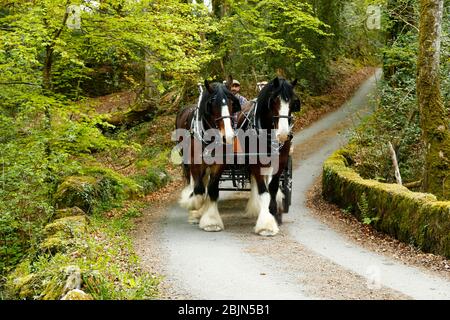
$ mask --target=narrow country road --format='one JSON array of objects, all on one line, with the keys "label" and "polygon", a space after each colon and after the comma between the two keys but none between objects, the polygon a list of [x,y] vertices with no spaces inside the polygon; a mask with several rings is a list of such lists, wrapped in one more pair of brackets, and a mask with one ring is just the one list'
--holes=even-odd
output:
[{"label": "narrow country road", "polygon": [[346,130],[360,121],[373,107],[372,99],[381,71],[367,80],[345,105],[299,133],[294,138],[293,199],[289,214],[285,215],[280,234],[272,238],[263,238],[252,233],[255,219],[243,217],[248,194],[223,192],[219,208],[225,225],[225,231],[218,233],[207,233],[187,223],[187,212],[175,203],[161,216],[159,232],[143,234],[140,240],[141,254],[144,264],[154,263],[148,255],[157,245],[163,272],[175,297],[199,299],[450,299],[450,282],[418,268],[402,264],[387,257],[360,247],[315,218],[306,205],[306,195],[320,175],[324,160],[347,141]]}]

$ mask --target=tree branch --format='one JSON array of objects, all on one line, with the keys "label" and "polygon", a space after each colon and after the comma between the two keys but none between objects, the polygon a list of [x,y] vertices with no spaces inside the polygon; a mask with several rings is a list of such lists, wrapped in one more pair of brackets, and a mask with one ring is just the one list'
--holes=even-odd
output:
[{"label": "tree branch", "polygon": [[388,144],[390,151],[394,169],[395,173],[395,179],[396,177],[397,184],[402,185],[402,179],[401,177],[396,154],[391,142],[388,143]]}]

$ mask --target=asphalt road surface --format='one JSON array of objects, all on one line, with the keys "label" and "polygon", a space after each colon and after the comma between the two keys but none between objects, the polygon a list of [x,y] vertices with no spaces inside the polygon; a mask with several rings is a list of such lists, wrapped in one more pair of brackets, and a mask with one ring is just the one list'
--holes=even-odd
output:
[{"label": "asphalt road surface", "polygon": [[450,282],[424,270],[395,261],[387,257],[360,247],[315,218],[305,204],[307,193],[321,173],[323,161],[333,152],[348,141],[347,130],[359,123],[361,119],[372,111],[376,85],[382,74],[379,70],[375,75],[366,81],[346,104],[297,134],[294,139],[293,199],[289,214],[285,215],[279,234],[274,237],[266,238],[252,233],[256,218],[244,217],[245,205],[249,194],[244,192],[222,192],[219,207],[225,227],[224,232],[208,233],[187,222],[187,212],[175,203],[165,212],[161,221],[161,232],[144,239],[141,246],[158,243],[164,266],[164,274],[174,296],[168,298],[177,298],[177,291],[180,298],[207,299],[411,299],[450,299]]}]

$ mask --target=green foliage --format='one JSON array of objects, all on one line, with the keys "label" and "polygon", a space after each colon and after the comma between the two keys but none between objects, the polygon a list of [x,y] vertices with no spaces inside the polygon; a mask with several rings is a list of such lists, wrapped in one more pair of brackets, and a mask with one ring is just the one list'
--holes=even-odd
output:
[{"label": "green foliage", "polygon": [[[121,87],[121,83],[134,84],[131,67],[138,63],[143,64],[146,54],[151,56],[153,68],[175,79],[190,77],[200,70],[200,66],[209,59],[207,42],[201,41],[199,33],[209,30],[210,20],[207,15],[192,16],[192,6],[175,0],[163,1],[146,1],[112,0],[100,2],[100,7],[81,11],[81,29],[73,31],[63,25],[67,18],[65,14],[69,2],[65,0],[52,1],[46,0],[34,5],[28,1],[15,1],[13,5],[6,1],[4,15],[0,20],[0,24],[9,31],[1,34],[4,49],[0,51],[4,63],[0,64],[0,70],[8,72],[4,75],[14,80],[32,82],[38,85],[44,83],[39,68],[44,63],[43,58],[50,48],[52,52],[51,88],[72,97],[78,97],[83,89],[87,91],[92,83],[89,79],[102,80],[108,84],[108,90],[113,91]],[[94,71],[100,67],[102,71]]]},{"label": "green foliage", "polygon": [[377,221],[381,218],[377,217],[371,217],[370,213],[371,209],[367,199],[367,195],[364,191],[361,195],[360,200],[357,204],[358,209],[360,214],[361,215],[363,224],[368,225],[372,224],[372,223]]},{"label": "green foliage", "polygon": [[[18,265],[16,269],[8,277],[5,290],[7,299],[40,299],[49,300],[60,299],[64,293],[63,289],[67,280],[67,266],[77,266],[81,271],[81,289],[96,299],[150,299],[156,297],[159,279],[143,272],[139,267],[139,260],[132,252],[132,244],[130,239],[126,234],[127,229],[117,223],[107,220],[98,215],[90,218],[89,230],[73,234],[70,245],[64,245],[63,250],[58,250],[49,254],[43,254],[29,257]],[[66,228],[60,229],[65,223],[60,222],[57,227],[53,224],[47,226],[50,233],[65,232]],[[119,218],[115,220],[127,220],[130,218]]]},{"label": "green foliage", "polygon": [[[397,154],[401,176],[404,182],[412,182],[421,180],[424,164],[424,151],[416,93],[416,67],[418,47],[418,1],[402,0],[400,1],[391,1],[388,6],[387,29],[390,36],[388,44],[383,50],[385,79],[381,83],[377,105],[374,115],[359,128],[354,131],[352,141],[355,146],[354,166],[363,177],[374,179],[385,182],[395,182],[394,172],[388,147],[388,141],[393,144]],[[442,49],[442,91],[444,97],[448,97],[450,93],[448,74],[450,74],[449,54],[450,42],[448,36],[448,31],[450,27],[450,19],[444,19]],[[446,98],[446,109],[450,112],[450,106]]]},{"label": "green foliage", "polygon": [[253,88],[255,82],[269,79],[278,73],[290,78],[298,78],[306,91],[320,93],[328,84],[333,72],[329,64],[344,57],[370,63],[376,62],[375,53],[381,42],[381,33],[367,31],[365,27],[367,1],[338,0],[300,1],[283,1],[277,0],[255,1],[230,0],[221,2],[217,6],[216,15],[219,20],[219,29],[208,37],[219,50],[216,54],[216,58],[208,71],[216,76],[223,77],[227,74],[233,74],[245,82],[251,83]]},{"label": "green foliage", "polygon": [[[254,76],[261,77],[271,77],[278,68],[294,74],[303,61],[315,57],[310,47],[311,42],[305,41],[308,34],[316,34],[326,38],[328,27],[313,14],[312,8],[307,2],[270,0],[266,1],[245,1],[236,0],[227,2],[228,11],[220,20],[217,35],[211,39],[221,47],[216,57],[226,62],[227,72],[241,77],[246,74],[247,79]],[[224,70],[219,70],[213,67],[216,74],[223,74]]]},{"label": "green foliage", "polygon": [[168,174],[164,171],[156,168],[149,167],[144,175],[139,175],[135,177],[136,181],[143,187],[145,195],[160,188],[167,184],[169,182],[169,178]]},{"label": "green foliage", "polygon": [[[96,152],[121,148],[126,142],[105,137],[97,127],[103,122],[87,108],[70,101],[91,94],[92,80],[97,80],[101,70],[112,70],[105,79],[109,92],[135,84],[134,74],[126,74],[130,66],[143,63],[146,50],[150,50],[155,58],[156,68],[169,74],[176,73],[180,78],[197,71],[204,56],[199,53],[203,48],[201,43],[190,43],[189,32],[196,36],[204,18],[198,18],[199,24],[186,24],[188,6],[165,1],[164,6],[154,1],[102,1],[100,8],[88,12],[82,11],[82,31],[72,31],[64,25],[66,9],[69,2],[60,0],[35,3],[27,1],[1,1],[0,21],[0,205],[2,215],[0,230],[2,245],[1,274],[17,262],[26,250],[39,241],[40,231],[52,214],[56,189],[66,177],[82,175],[83,168]],[[78,194],[87,206],[83,207],[88,210],[99,203],[103,205],[129,195],[139,193],[139,188],[134,182],[125,180],[112,172],[106,172],[95,187],[85,184]]]},{"label": "green foliage", "polygon": [[[22,258],[46,248],[56,248],[67,243],[53,239],[45,242],[45,225],[54,217],[56,207],[78,206],[95,214],[120,205],[122,201],[156,190],[171,181],[167,171],[168,158],[172,143],[169,136],[173,126],[172,112],[180,105],[197,97],[195,85],[201,78],[223,77],[230,74],[248,83],[265,80],[278,73],[290,78],[298,78],[304,92],[321,92],[331,80],[363,62],[372,62],[379,35],[364,29],[366,4],[378,1],[339,0],[297,1],[266,0],[262,1],[225,0],[215,2],[215,16],[208,14],[204,6],[180,0],[99,0],[99,7],[85,1],[75,2],[86,7],[81,12],[81,28],[75,31],[67,27],[67,6],[72,3],[66,0],[18,1],[0,0],[0,275],[7,274]],[[136,280],[123,268],[106,272],[116,251],[101,252],[97,247],[87,262],[77,258],[75,262],[83,268],[87,289],[94,297],[109,299],[146,297],[152,285],[149,279]],[[127,131],[117,127],[114,134],[104,132],[110,127],[101,111],[87,104],[88,98],[122,91],[137,92],[139,102],[156,101],[155,120]],[[51,284],[48,292],[59,292],[61,278],[58,267],[74,260],[59,253],[54,256],[33,257],[28,265],[34,276],[21,279],[40,288],[23,293],[27,297],[35,297],[45,281]],[[386,60],[397,68],[400,62],[409,70],[412,47],[406,53],[397,48],[385,52]],[[119,233],[131,225],[131,219],[139,213],[132,210],[120,219],[113,219],[110,227]],[[99,275],[89,273],[91,260],[95,269],[103,269]],[[152,87],[152,95],[141,94]],[[443,45],[448,48],[448,38]],[[448,80],[443,86],[450,87]]]},{"label": "green foliage", "polygon": [[[316,33],[323,36],[328,35],[324,30],[327,27],[321,21],[312,15],[312,7],[306,3],[295,1],[268,0],[255,2],[237,1],[231,5],[236,14],[229,18],[222,20],[225,30],[245,29],[244,37],[240,46],[244,56],[250,56],[257,60],[263,59],[267,56],[272,56],[278,58],[278,61],[273,61],[273,68],[283,68],[287,61],[294,62],[294,66],[299,66],[303,59],[313,57],[312,53],[304,44],[302,35],[309,32]],[[284,62],[282,59],[288,59]]]},{"label": "green foliage", "polygon": [[421,142],[421,133],[418,112],[415,95],[415,84],[414,80],[395,88],[386,81],[381,82],[378,105],[372,117],[359,128],[354,131],[352,140],[357,151],[354,157],[354,166],[363,177],[375,179],[387,182],[395,182],[388,143],[391,142],[396,150],[401,174],[404,181],[415,181],[420,177],[423,164],[423,146]]},{"label": "green foliage", "polygon": [[450,208],[450,201],[438,201],[434,195],[410,191],[406,187],[395,184],[388,184],[363,178],[348,165],[348,158],[353,153],[351,149],[337,150],[324,164],[323,185],[322,193],[325,198],[345,208],[356,203],[360,203],[360,207],[372,210],[369,214],[371,218],[371,224],[376,218],[380,218],[373,226],[378,230],[389,234],[400,240],[413,245],[427,252],[432,252],[450,258],[450,222],[448,215]]}]

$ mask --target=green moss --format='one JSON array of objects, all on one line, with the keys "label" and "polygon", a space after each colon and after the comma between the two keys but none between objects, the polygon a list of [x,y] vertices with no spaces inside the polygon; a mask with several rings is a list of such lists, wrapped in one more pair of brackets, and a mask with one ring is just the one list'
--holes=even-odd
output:
[{"label": "green moss", "polygon": [[147,194],[153,191],[157,190],[167,184],[170,180],[170,176],[163,170],[151,167],[147,169],[145,174],[137,176],[135,176],[135,180],[142,186],[145,194]]},{"label": "green moss", "polygon": [[[78,282],[69,281],[70,275],[74,274],[74,269],[79,275],[80,289],[94,299],[149,299],[157,296],[157,287],[160,280],[140,269],[139,260],[133,250],[133,244],[123,227],[116,224],[98,214],[90,217],[88,222],[87,216],[70,216],[58,219],[46,226],[44,234],[47,236],[41,244],[42,251],[32,255],[18,266],[8,277],[5,287],[5,298],[10,299],[37,299],[54,300],[61,299],[67,291],[73,288],[78,288]],[[70,294],[66,299],[82,299],[75,293]]]},{"label": "green moss", "polygon": [[98,181],[95,177],[87,176],[69,176],[60,184],[54,196],[56,204],[60,208],[78,207],[88,213],[92,211],[96,204],[97,199],[100,197],[100,191],[98,187]]},{"label": "green moss", "polygon": [[80,290],[76,289],[70,291],[60,300],[93,300],[93,297],[90,295]]},{"label": "green moss", "polygon": [[35,287],[37,280],[36,275],[31,273],[31,266],[29,260],[25,260],[19,264],[16,268],[8,277],[5,285],[5,289],[6,299],[12,299],[16,298],[23,299],[33,299],[35,292]]},{"label": "green moss", "polygon": [[69,240],[62,237],[63,236],[57,235],[59,236],[55,236],[47,238],[39,245],[39,247],[42,251],[51,253],[53,254],[57,252],[62,252],[66,250],[72,243],[73,242]]},{"label": "green moss", "polygon": [[73,245],[74,241],[73,239],[82,237],[87,231],[87,219],[85,215],[81,216],[71,216],[55,220],[54,222],[47,225],[44,229],[44,234],[46,237],[40,244],[40,249],[45,252],[50,252],[48,253],[54,254],[57,252],[63,252],[67,250],[69,246]]},{"label": "green moss", "polygon": [[18,296],[23,299],[30,298],[33,296],[34,291],[32,287],[32,285],[35,279],[36,278],[34,274],[30,274],[26,276],[23,276],[25,277],[15,279],[16,283],[16,289],[18,293]]},{"label": "green moss", "polygon": [[54,197],[56,203],[59,208],[65,208],[78,207],[87,213],[91,213],[95,208],[102,207],[109,207],[115,202],[127,199],[135,199],[143,195],[141,186],[133,180],[125,177],[110,169],[98,167],[88,167],[81,171],[82,176],[72,176],[68,177],[60,184]]},{"label": "green moss", "polygon": [[364,179],[347,166],[349,154],[348,150],[338,150],[324,163],[323,178],[323,194],[325,198],[338,204],[343,208],[347,208],[352,205],[355,215],[361,218],[360,206],[353,205],[360,202],[361,197],[366,197],[367,206],[370,210],[371,219],[376,219],[374,226],[379,230],[392,235],[400,240],[414,245],[426,251],[435,253],[450,257],[450,201],[439,202],[434,195],[413,192],[402,186],[395,184],[385,184],[377,181]]},{"label": "green moss", "polygon": [[49,282],[44,288],[41,294],[40,299],[45,300],[59,300],[61,297],[63,293],[64,284],[64,280],[65,280],[61,273],[60,274],[54,275]]},{"label": "green moss", "polygon": [[77,207],[73,207],[71,208],[67,208],[56,210],[54,217],[56,219],[73,216],[81,216],[85,214],[85,212],[81,209]]},{"label": "green moss", "polygon": [[117,198],[130,199],[136,199],[142,196],[142,187],[133,180],[122,175],[113,170],[106,168],[92,166],[94,167],[87,167],[82,170],[82,174],[96,177],[98,180],[98,184],[101,190],[101,195],[104,201],[108,201],[112,198],[117,199]]},{"label": "green moss", "polygon": [[441,41],[441,37],[442,13],[438,15],[439,9],[439,1],[422,0],[421,4],[420,17],[419,44],[417,82],[417,95],[420,113],[421,127],[423,134],[423,139],[426,146],[426,151],[423,181],[423,185],[424,189],[438,196],[439,199],[448,199],[450,190],[450,181],[448,174],[450,170],[450,132],[448,122],[448,115],[445,109],[441,93],[440,68],[440,51],[435,52],[439,48]]},{"label": "green moss", "polygon": [[70,237],[78,236],[86,232],[87,222],[87,216],[69,216],[71,217],[60,218],[49,224],[44,228],[44,235],[51,236],[57,234],[64,234]]}]

